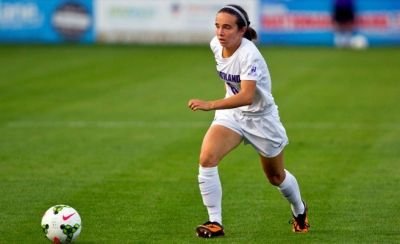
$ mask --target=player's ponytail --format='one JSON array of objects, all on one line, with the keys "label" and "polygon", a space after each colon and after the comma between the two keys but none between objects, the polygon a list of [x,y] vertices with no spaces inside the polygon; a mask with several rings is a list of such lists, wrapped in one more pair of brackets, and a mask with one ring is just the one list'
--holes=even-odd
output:
[{"label": "player's ponytail", "polygon": [[251,27],[247,27],[247,29],[244,35],[245,38],[249,40],[256,40],[257,38],[257,32]]},{"label": "player's ponytail", "polygon": [[250,23],[249,18],[247,13],[242,7],[238,5],[230,4],[231,5],[227,5],[220,10],[219,13],[222,12],[228,13],[236,16],[237,18],[237,24],[239,29],[246,28],[247,28],[244,37],[249,40],[256,40],[257,38],[257,33],[251,26],[250,28]]}]

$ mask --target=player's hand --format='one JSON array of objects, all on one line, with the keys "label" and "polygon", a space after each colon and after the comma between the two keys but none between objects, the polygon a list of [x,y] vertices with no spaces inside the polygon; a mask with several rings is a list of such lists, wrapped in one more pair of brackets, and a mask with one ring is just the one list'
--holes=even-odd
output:
[{"label": "player's hand", "polygon": [[191,110],[195,111],[197,110],[208,111],[213,109],[213,103],[208,101],[205,101],[197,99],[192,99],[188,101],[188,106]]}]

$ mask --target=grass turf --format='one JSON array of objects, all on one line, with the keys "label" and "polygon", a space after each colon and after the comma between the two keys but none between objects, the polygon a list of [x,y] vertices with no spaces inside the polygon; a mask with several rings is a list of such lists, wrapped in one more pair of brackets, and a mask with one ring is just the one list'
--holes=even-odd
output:
[{"label": "grass turf", "polygon": [[[46,243],[40,228],[40,220],[45,210],[56,203],[69,204],[78,210],[83,220],[83,230],[76,243],[204,243],[194,235],[194,227],[207,219],[197,187],[197,157],[202,138],[214,113],[192,112],[186,108],[187,100],[194,97],[212,99],[224,96],[223,86],[215,74],[214,60],[207,46],[18,46],[6,45],[0,48],[0,243]],[[273,78],[273,93],[280,109],[281,118],[286,127],[291,142],[286,151],[286,166],[298,179],[304,199],[309,203],[311,232],[305,235],[292,234],[288,222],[290,215],[289,206],[276,189],[268,184],[261,170],[256,153],[248,146],[240,146],[220,164],[220,174],[224,190],[223,209],[226,236],[210,241],[214,243],[354,243],[400,242],[400,234],[398,230],[400,169],[400,119],[399,104],[400,84],[400,50],[396,48],[369,49],[365,51],[339,50],[324,48],[262,48],[266,58]]]}]

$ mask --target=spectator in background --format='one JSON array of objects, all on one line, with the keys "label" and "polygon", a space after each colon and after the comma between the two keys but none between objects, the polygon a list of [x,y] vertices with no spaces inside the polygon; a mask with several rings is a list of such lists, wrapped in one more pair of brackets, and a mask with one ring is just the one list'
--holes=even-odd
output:
[{"label": "spectator in background", "polygon": [[332,17],[334,32],[334,42],[335,46],[340,47],[351,47],[351,41],[354,31],[355,31],[356,13],[355,5],[353,0],[334,0],[333,7],[333,12]]}]

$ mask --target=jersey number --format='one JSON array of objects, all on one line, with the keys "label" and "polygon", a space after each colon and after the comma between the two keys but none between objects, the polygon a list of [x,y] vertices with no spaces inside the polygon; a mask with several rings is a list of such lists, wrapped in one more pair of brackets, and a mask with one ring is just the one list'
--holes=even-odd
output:
[{"label": "jersey number", "polygon": [[231,89],[232,93],[236,95],[237,94],[239,93],[239,90],[235,87],[229,83],[226,83],[229,87]]}]

